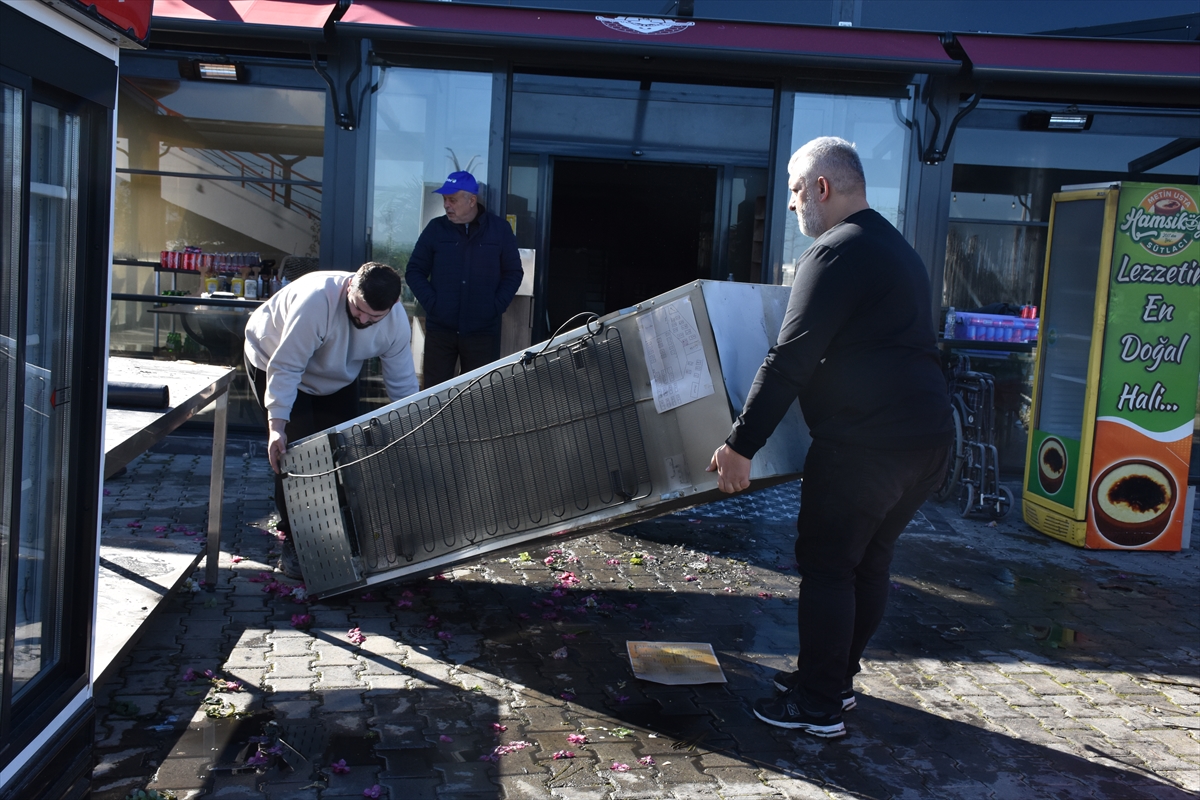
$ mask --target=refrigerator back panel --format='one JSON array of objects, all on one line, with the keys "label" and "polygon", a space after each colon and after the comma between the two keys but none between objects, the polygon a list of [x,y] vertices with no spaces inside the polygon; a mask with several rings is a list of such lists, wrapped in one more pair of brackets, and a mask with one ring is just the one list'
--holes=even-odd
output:
[{"label": "refrigerator back panel", "polygon": [[[376,583],[438,571],[487,553],[545,537],[612,527],[718,498],[715,474],[705,471],[714,450],[722,443],[780,326],[789,291],[785,287],[698,281],[561,336],[547,348],[536,346],[529,357],[519,353],[292,445],[285,457],[287,503],[299,559],[309,591],[325,596]],[[810,440],[796,404],[751,465],[755,489],[798,476]]]}]

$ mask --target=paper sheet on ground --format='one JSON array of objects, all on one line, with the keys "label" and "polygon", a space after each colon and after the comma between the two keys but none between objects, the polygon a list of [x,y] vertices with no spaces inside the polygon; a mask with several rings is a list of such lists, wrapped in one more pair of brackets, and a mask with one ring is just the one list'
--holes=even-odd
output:
[{"label": "paper sheet on ground", "polygon": [[651,378],[651,385],[656,412],[661,413],[712,394],[714,389],[691,303],[689,298],[683,297],[659,307],[637,318],[647,365]]},{"label": "paper sheet on ground", "polygon": [[725,683],[726,679],[710,644],[693,642],[667,642],[627,641],[627,648],[635,677],[658,683],[672,685],[687,685],[709,683]]}]

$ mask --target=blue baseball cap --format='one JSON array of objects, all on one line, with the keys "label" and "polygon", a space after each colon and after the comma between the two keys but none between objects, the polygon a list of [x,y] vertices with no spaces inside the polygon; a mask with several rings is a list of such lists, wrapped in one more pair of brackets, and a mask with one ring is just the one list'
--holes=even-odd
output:
[{"label": "blue baseball cap", "polygon": [[477,195],[479,192],[479,187],[475,178],[470,172],[464,171],[457,171],[451,173],[444,184],[439,188],[434,190],[434,193],[446,195],[454,194],[460,191],[465,191]]}]

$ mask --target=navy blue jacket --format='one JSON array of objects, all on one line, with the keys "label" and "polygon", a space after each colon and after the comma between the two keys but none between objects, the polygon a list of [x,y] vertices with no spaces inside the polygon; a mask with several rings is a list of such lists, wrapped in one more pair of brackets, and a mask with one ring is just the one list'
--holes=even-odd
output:
[{"label": "navy blue jacket", "polygon": [[501,316],[512,300],[521,282],[523,274],[515,237],[508,223],[479,206],[479,213],[474,221],[465,225],[451,223],[444,215],[430,221],[417,240],[405,273],[408,284],[425,311],[427,330],[471,335],[497,335],[500,331]]}]

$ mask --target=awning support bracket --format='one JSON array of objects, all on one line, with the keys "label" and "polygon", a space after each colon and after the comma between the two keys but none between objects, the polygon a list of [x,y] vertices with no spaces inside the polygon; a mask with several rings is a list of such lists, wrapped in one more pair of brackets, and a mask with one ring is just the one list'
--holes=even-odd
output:
[{"label": "awning support bracket", "polygon": [[948,127],[945,139],[939,149],[936,145],[941,125],[941,116],[932,96],[927,95],[926,107],[935,119],[928,146],[922,152],[922,162],[927,165],[937,165],[945,160],[956,129],[959,122],[977,106],[982,96],[982,90],[978,90],[971,96],[966,106],[962,107],[954,117]]}]

